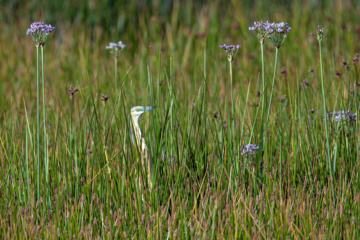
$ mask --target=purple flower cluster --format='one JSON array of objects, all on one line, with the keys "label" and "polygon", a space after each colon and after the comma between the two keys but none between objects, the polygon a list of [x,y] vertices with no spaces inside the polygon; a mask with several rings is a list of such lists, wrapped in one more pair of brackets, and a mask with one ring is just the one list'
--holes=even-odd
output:
[{"label": "purple flower cluster", "polygon": [[323,40],[324,34],[323,30],[319,24],[318,26],[318,30],[317,28],[316,34],[310,33],[310,35],[314,37],[320,42]]},{"label": "purple flower cluster", "polygon": [[240,150],[241,151],[241,155],[254,154],[259,150],[259,147],[255,146],[257,145],[251,144],[246,144],[248,145],[243,145]]},{"label": "purple flower cluster", "polygon": [[116,58],[117,58],[121,55],[120,54],[125,47],[126,49],[126,45],[122,43],[122,41],[117,42],[119,43],[115,43],[111,42],[108,47],[107,45],[106,48],[106,49],[111,51],[109,52]]},{"label": "purple flower cluster", "polygon": [[349,111],[336,111],[334,112],[330,112],[326,114],[327,120],[331,121],[335,121],[336,122],[349,120],[352,121],[356,121],[356,113],[353,114]]},{"label": "purple flower cluster", "polygon": [[231,62],[234,60],[234,59],[237,53],[238,49],[240,49],[241,45],[230,45],[222,44],[224,45],[220,45],[218,46],[226,51],[227,57],[230,63]]},{"label": "purple flower cluster", "polygon": [[280,47],[288,35],[291,30],[291,28],[288,24],[283,22],[279,23],[277,23],[273,22],[273,23],[266,22],[260,21],[262,22],[254,22],[254,26],[253,27],[249,27],[249,31],[253,32],[260,42],[261,43],[263,43],[265,38],[267,38],[271,40],[276,48],[280,48]]},{"label": "purple flower cluster", "polygon": [[47,38],[50,34],[50,33],[56,28],[51,25],[43,24],[45,23],[38,21],[34,21],[27,30],[26,34],[32,38],[35,43],[36,46],[39,47],[43,47],[47,39]]},{"label": "purple flower cluster", "polygon": [[257,37],[261,44],[263,45],[266,34],[265,27],[267,26],[268,22],[264,23],[263,21],[259,22],[254,22],[254,26],[253,27],[249,27],[249,31],[250,31]]},{"label": "purple flower cluster", "polygon": [[291,31],[291,27],[286,23],[282,22],[282,23],[270,23],[265,27],[266,31],[267,38],[270,39],[276,48],[280,48],[284,41],[287,37],[289,32]]}]

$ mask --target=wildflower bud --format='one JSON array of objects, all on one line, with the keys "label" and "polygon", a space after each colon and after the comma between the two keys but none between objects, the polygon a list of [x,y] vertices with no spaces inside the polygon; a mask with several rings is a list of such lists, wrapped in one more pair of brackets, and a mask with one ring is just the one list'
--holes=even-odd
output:
[{"label": "wildflower bud", "polygon": [[318,28],[316,32],[316,35],[311,33],[309,34],[314,37],[320,42],[323,40],[323,36],[324,36],[323,30],[319,24],[318,27]]},{"label": "wildflower bud", "polygon": [[214,118],[216,118],[217,120],[218,116],[218,112],[216,110],[214,113]]},{"label": "wildflower bud", "polygon": [[355,55],[357,56],[354,56],[352,60],[355,67],[359,61],[359,55]]}]

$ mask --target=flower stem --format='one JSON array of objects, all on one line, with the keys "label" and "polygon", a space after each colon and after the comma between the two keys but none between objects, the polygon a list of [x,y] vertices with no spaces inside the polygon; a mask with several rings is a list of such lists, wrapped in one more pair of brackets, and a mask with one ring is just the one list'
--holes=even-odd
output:
[{"label": "flower stem", "polygon": [[232,131],[233,137],[235,132],[234,129],[234,120],[235,116],[234,112],[235,112],[234,108],[233,93],[233,82],[232,65],[232,61],[229,61],[230,64],[229,65],[230,76],[231,92],[231,101],[232,117]]},{"label": "flower stem", "polygon": [[[322,90],[323,106],[325,125],[325,130],[326,142],[327,154],[328,166],[330,173],[330,178],[333,179],[332,169],[331,164],[330,150],[328,133],[327,122],[327,117],[326,102],[324,84],[323,70],[322,59],[322,53],[321,42],[319,39],[319,46],[320,64],[321,80]],[[332,185],[333,195],[334,193],[334,184],[332,181]]]},{"label": "flower stem", "polygon": [[261,123],[261,150],[263,153],[264,147],[264,142],[263,137],[264,129],[263,122],[264,124],[264,119],[265,101],[265,85],[264,68],[264,51],[263,42],[259,42],[261,43],[261,51],[262,69],[262,106]]},{"label": "flower stem", "polygon": [[[72,98],[70,102],[70,122],[69,126],[70,128],[69,133],[70,131],[69,138],[69,155],[70,159],[73,159],[72,148],[72,122],[73,108],[73,104],[74,98]],[[68,193],[71,192],[71,195],[73,190],[72,187],[74,185],[72,185],[74,178],[72,169],[71,167],[67,169],[69,170],[70,168],[70,187],[68,184]]]},{"label": "flower stem", "polygon": [[27,205],[29,206],[31,201],[30,200],[30,188],[29,171],[29,165],[28,148],[28,132],[26,129],[25,133],[26,131],[26,140],[25,144],[26,148],[25,156],[26,166],[26,179],[27,187],[26,185],[27,191]]},{"label": "flower stem", "polygon": [[[44,70],[43,47],[41,47],[41,53],[42,71],[42,78],[43,102],[43,111],[44,129],[44,144],[45,162],[45,168],[47,168],[47,151],[46,132],[46,116],[45,99],[45,85]],[[48,183],[48,175],[46,171],[45,176],[46,174],[46,183]]]},{"label": "flower stem", "polygon": [[[264,69],[264,52],[263,43],[261,43],[261,52],[262,68],[262,80],[263,94],[265,90],[265,84]],[[264,97],[263,95],[263,99],[264,101]]]},{"label": "flower stem", "polygon": [[117,87],[117,59],[115,56],[114,60],[115,58],[115,86],[116,92],[118,90]]},{"label": "flower stem", "polygon": [[39,80],[39,48],[37,45],[37,175],[38,179],[37,186],[37,201],[41,200],[40,199],[40,123],[39,125],[40,120],[39,103]]},{"label": "flower stem", "polygon": [[230,60],[229,64],[230,62],[229,66],[230,68],[229,72],[230,70],[230,77],[231,91],[231,95],[232,111],[232,116],[234,119],[234,110],[233,95],[233,82],[232,67],[232,63]]},{"label": "flower stem", "polygon": [[[277,64],[278,54],[278,48],[276,48],[276,49],[275,66],[274,71],[272,87],[271,92],[269,106],[267,115],[265,129],[263,130],[267,131],[268,124],[269,118],[270,113],[271,109],[272,100],[274,87],[275,83],[276,75]],[[264,144],[266,144],[266,140],[265,142]],[[267,135],[266,133],[265,136]],[[266,137],[264,138],[266,139]]]},{"label": "flower stem", "polygon": [[[42,77],[43,101],[43,114],[44,140],[44,158],[45,170],[46,186],[48,186],[48,161],[47,142],[46,121],[46,113],[45,94],[45,86],[44,67],[44,62],[43,47],[41,47],[41,55],[42,73]],[[48,191],[48,187],[47,187],[46,191],[47,193],[48,198],[49,196]],[[49,199],[49,205],[51,201]]]}]

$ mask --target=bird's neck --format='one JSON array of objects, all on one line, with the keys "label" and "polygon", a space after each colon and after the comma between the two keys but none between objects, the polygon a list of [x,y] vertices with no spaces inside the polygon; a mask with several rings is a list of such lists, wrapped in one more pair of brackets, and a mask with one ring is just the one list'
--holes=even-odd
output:
[{"label": "bird's neck", "polygon": [[134,117],[132,120],[134,133],[136,140],[138,146],[142,146],[141,145],[142,134],[138,124],[137,123],[138,119],[134,119]]}]

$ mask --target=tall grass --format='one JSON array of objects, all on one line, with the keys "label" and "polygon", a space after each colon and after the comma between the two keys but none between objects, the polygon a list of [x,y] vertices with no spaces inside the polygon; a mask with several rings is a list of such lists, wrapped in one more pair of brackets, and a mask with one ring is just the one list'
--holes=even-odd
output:
[{"label": "tall grass", "polygon": [[[359,6],[357,2],[336,1],[326,4],[310,1],[275,5],[243,3],[162,1],[147,4],[131,3],[124,6],[117,2],[113,8],[109,2],[73,4],[47,2],[49,12],[35,11],[35,3],[30,1],[21,9],[9,3],[3,11],[8,24],[0,23],[3,30],[0,40],[2,65],[0,77],[7,80],[0,85],[1,98],[0,163],[0,235],[2,239],[17,238],[109,238],[160,239],[169,238],[190,239],[317,238],[359,238],[359,198],[360,176],[358,172],[358,123],[341,124],[330,120],[325,128],[320,77],[320,62],[316,43],[308,34],[320,23],[325,29],[326,37],[322,43],[322,65],[327,108],[331,110],[347,110],[359,114],[357,87],[359,66],[349,62],[360,49],[357,21]],[[263,110],[260,105],[271,100],[262,98],[270,95],[270,82],[275,66],[272,61],[276,54],[272,45],[264,42],[264,60],[259,56],[258,43],[247,29],[254,20],[287,21],[293,29],[277,59],[278,69],[287,68],[285,73],[276,75],[268,126],[264,129],[266,156],[259,151],[251,157],[242,156],[240,148],[249,142],[260,145],[262,141]],[[57,26],[44,51],[46,88],[46,127],[47,161],[37,161],[37,136],[40,130],[36,127],[37,118],[35,50],[30,40],[14,29],[25,29],[30,21],[43,18]],[[142,171],[138,149],[131,142],[129,116],[131,106],[161,106],[143,115],[140,126],[154,161],[153,187],[151,191]],[[233,89],[227,88],[229,70],[224,63],[224,54],[218,44],[241,41],[242,47],[232,64]],[[114,83],[114,62],[104,48],[108,43],[119,39],[127,45],[118,63],[117,88]],[[233,93],[234,129],[230,117],[231,90]],[[68,92],[70,85],[80,90],[70,100]],[[106,104],[100,104],[101,93],[110,97]],[[343,68],[344,55],[349,69]],[[346,30],[340,28],[340,23],[346,23]],[[329,157],[333,174],[330,178]],[[258,96],[259,88],[265,91]],[[39,149],[43,157],[45,149]],[[344,45],[338,44],[341,37]]]}]

